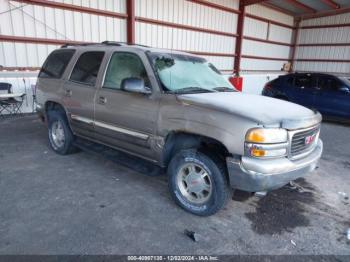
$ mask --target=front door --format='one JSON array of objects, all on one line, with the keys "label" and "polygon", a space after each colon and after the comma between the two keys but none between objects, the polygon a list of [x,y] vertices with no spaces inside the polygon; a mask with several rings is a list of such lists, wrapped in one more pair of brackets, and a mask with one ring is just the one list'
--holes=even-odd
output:
[{"label": "front door", "polygon": [[294,87],[292,92],[291,93],[291,102],[293,102],[304,106],[309,108],[313,108],[314,106],[315,97],[315,93],[317,90],[317,83],[315,78],[307,74],[303,75],[296,75],[294,79]]},{"label": "front door", "polygon": [[64,105],[67,110],[70,117],[70,124],[74,133],[88,138],[93,138],[94,134],[94,128],[93,124],[94,116],[94,100],[96,93],[96,82],[101,63],[104,56],[104,52],[85,52],[80,55],[70,75],[64,84]]},{"label": "front door", "polygon": [[333,117],[338,118],[336,117],[343,118],[350,118],[350,93],[345,90],[341,90],[344,85],[341,81],[333,77],[325,76],[320,76],[318,82],[319,90],[316,95],[315,101],[315,105],[316,109],[326,116]]},{"label": "front door", "polygon": [[[147,72],[144,63],[147,63],[147,57],[142,53],[140,54],[128,52],[115,52],[112,55],[103,80],[95,98],[95,125],[96,139],[105,143],[152,160],[156,158],[151,148],[151,143],[155,133],[157,120],[158,106],[157,92],[154,92],[149,76],[152,71]],[[131,77],[142,78],[146,86],[152,89],[152,94],[145,94],[129,92],[121,90],[121,82],[125,79]]]}]

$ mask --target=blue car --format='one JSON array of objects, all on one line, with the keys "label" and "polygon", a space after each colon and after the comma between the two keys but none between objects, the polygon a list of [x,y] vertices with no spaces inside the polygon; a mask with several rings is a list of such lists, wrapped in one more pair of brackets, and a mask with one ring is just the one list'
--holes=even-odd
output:
[{"label": "blue car", "polygon": [[350,122],[350,77],[338,77],[329,74],[313,73],[294,73],[281,76],[267,83],[262,91],[262,95],[277,98],[299,104],[309,108],[318,110],[322,114],[325,119]]}]

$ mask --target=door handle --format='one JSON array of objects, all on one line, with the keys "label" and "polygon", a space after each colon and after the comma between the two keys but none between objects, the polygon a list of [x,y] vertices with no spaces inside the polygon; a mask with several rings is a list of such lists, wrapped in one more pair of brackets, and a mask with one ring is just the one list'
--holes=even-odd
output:
[{"label": "door handle", "polygon": [[107,99],[104,97],[100,96],[99,99],[99,103],[102,104],[106,104],[107,103]]},{"label": "door handle", "polygon": [[65,92],[65,96],[69,96],[68,97],[72,96],[72,91],[68,89],[66,89]]}]

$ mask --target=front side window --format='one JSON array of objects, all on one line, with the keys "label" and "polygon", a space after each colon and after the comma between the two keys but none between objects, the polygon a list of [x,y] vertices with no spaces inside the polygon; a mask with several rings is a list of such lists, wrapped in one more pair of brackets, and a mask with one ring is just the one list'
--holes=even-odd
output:
[{"label": "front side window", "polygon": [[302,76],[297,76],[295,77],[295,81],[294,83],[295,87],[302,89],[306,89],[313,90],[318,89],[317,84],[317,77],[312,75],[300,75]]},{"label": "front side window", "polygon": [[58,50],[54,51],[49,55],[44,64],[38,76],[40,78],[57,78],[55,79],[61,78],[65,70],[75,51],[76,50],[70,49],[66,49],[62,50]]},{"label": "front side window", "polygon": [[150,82],[145,69],[144,65],[141,60],[136,54],[131,53],[119,52],[115,52],[112,56],[106,72],[105,79],[103,87],[113,89],[120,89],[122,81],[127,78],[139,78],[144,80],[145,86],[151,88]]},{"label": "front side window", "polygon": [[70,80],[73,81],[89,85],[95,85],[100,66],[104,55],[104,52],[86,52],[81,55],[78,60],[73,70],[71,75]]},{"label": "front side window", "polygon": [[173,93],[186,93],[209,92],[218,92],[235,91],[231,84],[221,74],[213,65],[204,59],[199,57],[183,54],[157,53],[150,53],[149,56],[152,62],[152,65],[165,91]]},{"label": "front side window", "polygon": [[321,90],[325,91],[327,90],[329,91],[334,90],[334,91],[338,90],[340,86],[337,80],[333,78],[321,77],[320,77],[318,81],[318,86]]}]

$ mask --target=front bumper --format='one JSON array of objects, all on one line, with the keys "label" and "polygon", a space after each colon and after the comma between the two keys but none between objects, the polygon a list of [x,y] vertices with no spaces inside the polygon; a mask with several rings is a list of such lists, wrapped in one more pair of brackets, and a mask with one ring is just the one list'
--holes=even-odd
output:
[{"label": "front bumper", "polygon": [[234,158],[230,157],[226,159],[228,169],[230,184],[232,188],[252,192],[267,191],[279,188],[285,185],[291,181],[306,175],[315,169],[323,151],[323,142],[319,139],[316,147],[311,153],[303,158],[296,160],[291,160],[287,158],[275,159],[261,159],[246,157]]}]

